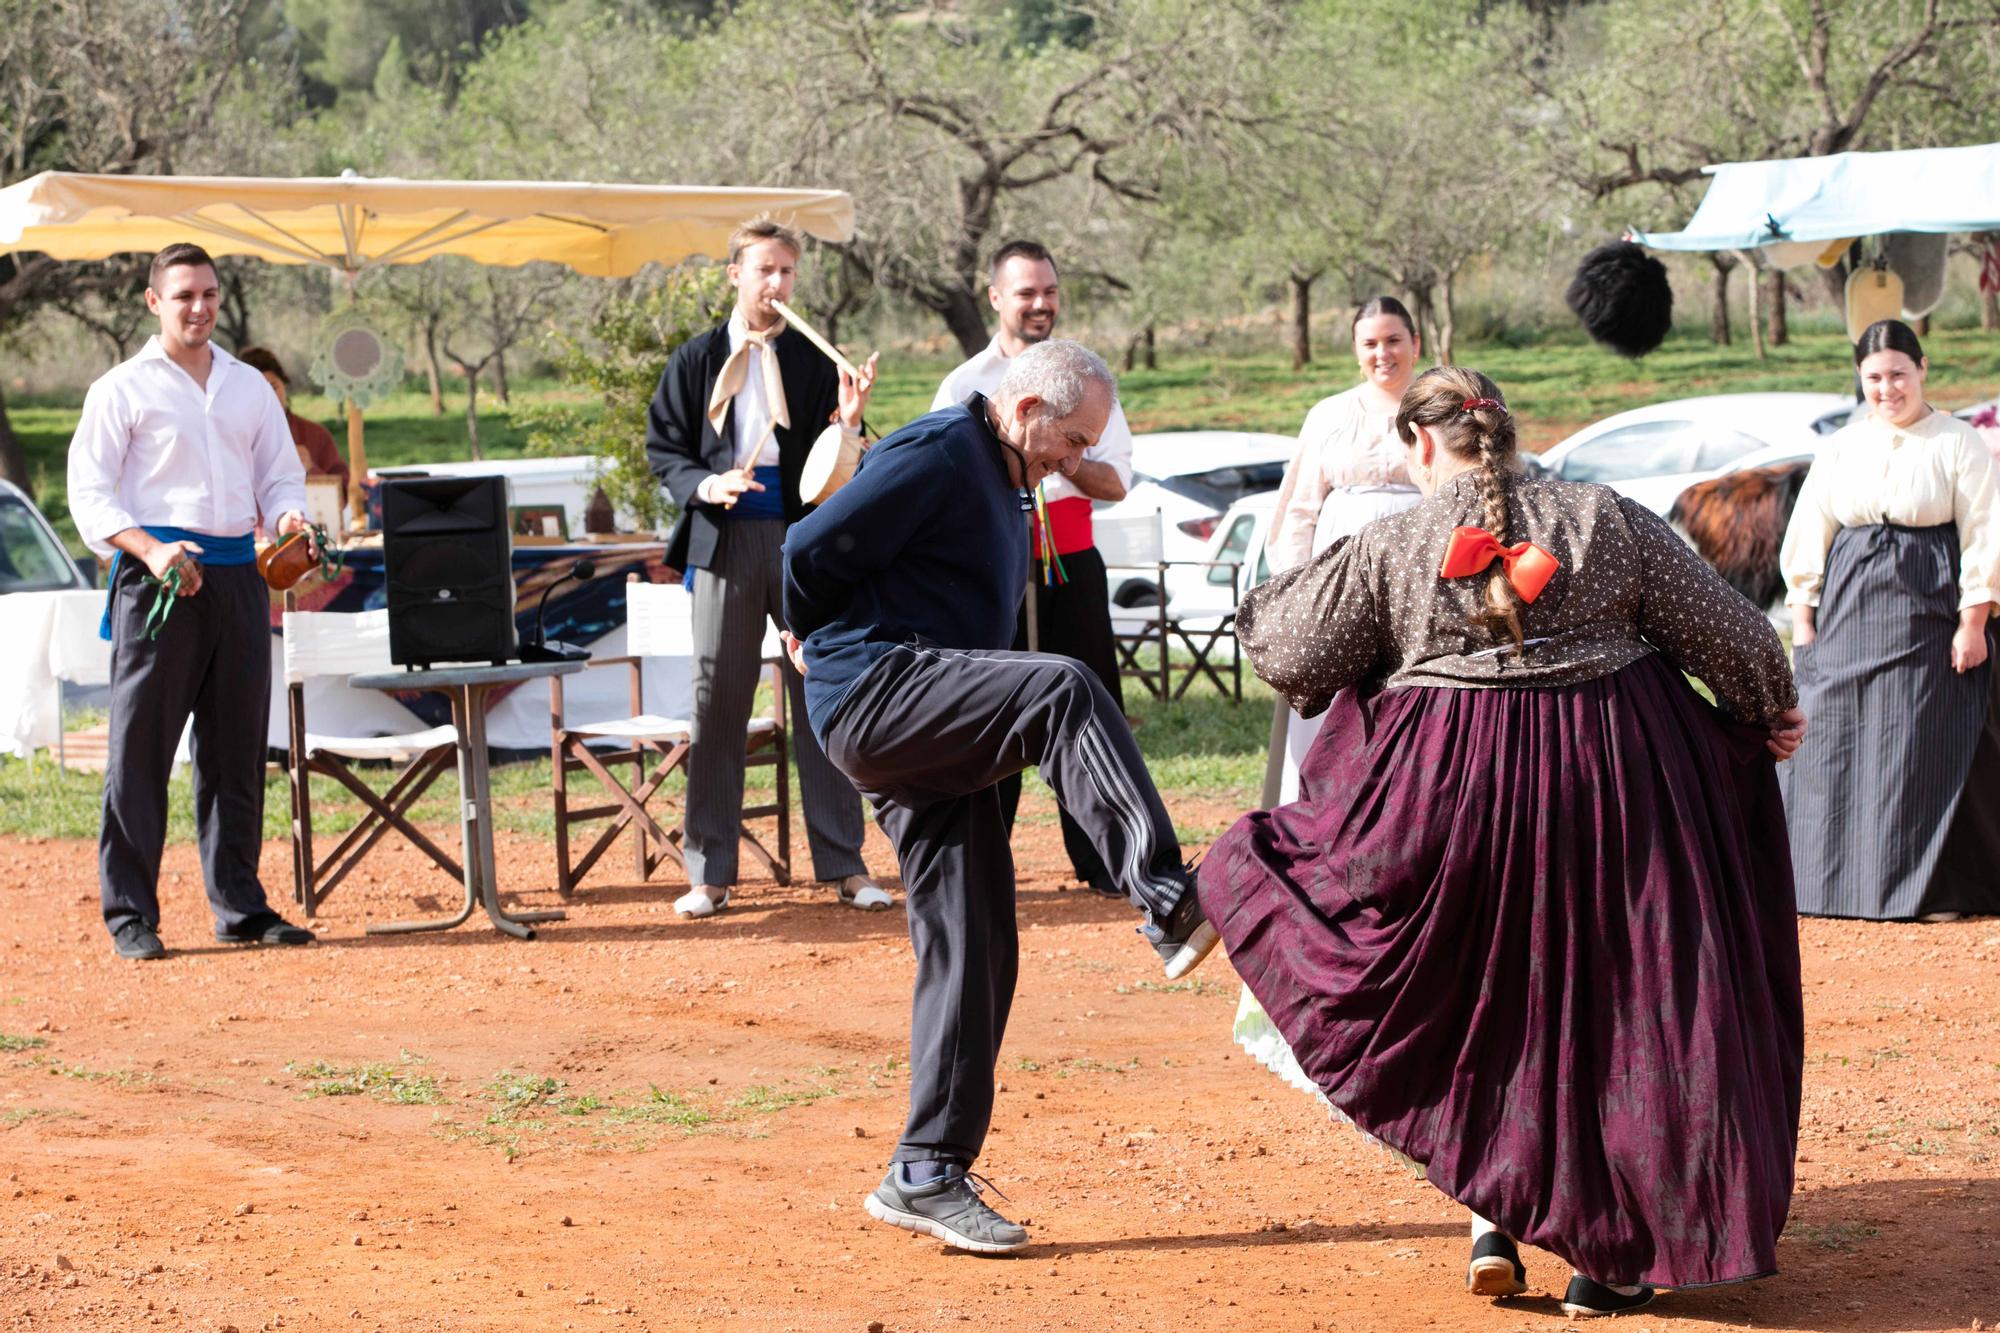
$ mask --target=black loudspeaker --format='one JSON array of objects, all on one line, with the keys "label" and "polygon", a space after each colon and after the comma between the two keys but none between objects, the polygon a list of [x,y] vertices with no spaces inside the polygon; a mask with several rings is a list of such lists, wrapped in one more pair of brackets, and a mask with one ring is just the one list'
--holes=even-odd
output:
[{"label": "black loudspeaker", "polygon": [[427,666],[442,662],[504,662],[514,658],[517,644],[508,483],[501,476],[391,478],[382,481],[382,522],[391,661],[400,666]]}]

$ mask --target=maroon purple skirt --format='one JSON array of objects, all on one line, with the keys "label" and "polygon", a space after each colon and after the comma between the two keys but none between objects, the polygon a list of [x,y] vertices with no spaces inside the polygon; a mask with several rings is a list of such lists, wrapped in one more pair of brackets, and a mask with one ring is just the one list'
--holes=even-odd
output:
[{"label": "maroon purple skirt", "polygon": [[1803,1049],[1797,928],[1783,805],[1762,732],[1726,721],[1659,656],[1584,685],[1538,689],[1413,688],[1337,696],[1303,768],[1301,802],[1244,817],[1209,851],[1200,869],[1200,896],[1237,969],[1320,1089],[1358,1126],[1422,1165],[1432,1184],[1518,1239],[1554,1252],[1596,1281],[1684,1288],[1768,1276],[1792,1193]]}]

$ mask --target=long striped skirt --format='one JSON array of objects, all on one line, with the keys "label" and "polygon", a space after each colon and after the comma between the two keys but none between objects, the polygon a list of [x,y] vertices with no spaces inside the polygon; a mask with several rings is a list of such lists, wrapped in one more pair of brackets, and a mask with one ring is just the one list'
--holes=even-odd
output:
[{"label": "long striped skirt", "polygon": [[1994,638],[1989,630],[1987,663],[1961,675],[1951,668],[1951,644],[1958,622],[1960,544],[1954,523],[1920,528],[1884,524],[1844,528],[1831,546],[1814,642],[1794,650],[1794,670],[1809,728],[1795,759],[1779,767],[1792,851],[1799,911],[1806,914],[1886,920],[1911,919],[1931,912],[2000,912],[2000,709],[1995,708]]}]

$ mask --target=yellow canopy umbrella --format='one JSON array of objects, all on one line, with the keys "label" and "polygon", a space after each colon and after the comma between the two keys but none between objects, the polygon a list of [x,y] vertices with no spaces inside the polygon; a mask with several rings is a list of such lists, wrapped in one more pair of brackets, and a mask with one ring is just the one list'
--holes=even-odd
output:
[{"label": "yellow canopy umbrella", "polygon": [[823,240],[844,242],[854,234],[854,202],[843,191],[544,182],[402,180],[345,174],[335,178],[176,177],[43,172],[0,191],[0,252],[39,251],[60,259],[96,259],[119,253],[156,251],[175,241],[198,239],[211,254],[255,256],[276,263],[318,265],[352,274],[386,264],[416,263],[438,255],[455,255],[497,267],[551,260],[593,277],[626,277],[649,262],[674,263],[695,255],[724,256],[729,232],[752,216],[769,215]]},{"label": "yellow canopy umbrella", "polygon": [[[843,241],[854,235],[854,201],[843,191],[554,182],[440,181],[364,177],[348,172],[337,178],[196,177],[83,174],[51,171],[0,189],[0,252],[39,251],[58,259],[85,260],[132,252],[151,253],[177,241],[196,240],[217,256],[253,256],[275,263],[323,266],[350,276],[372,268],[451,254],[496,267],[550,260],[592,277],[626,277],[650,262],[671,264],[696,255],[724,257],[730,232],[748,218],[765,214],[822,240]],[[358,410],[349,404],[350,463],[358,477],[366,471]]]}]

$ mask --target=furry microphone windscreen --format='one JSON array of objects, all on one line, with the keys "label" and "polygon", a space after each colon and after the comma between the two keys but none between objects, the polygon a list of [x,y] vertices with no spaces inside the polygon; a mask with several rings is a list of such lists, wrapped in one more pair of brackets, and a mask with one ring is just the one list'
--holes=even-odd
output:
[{"label": "furry microphone windscreen", "polygon": [[1665,266],[1634,242],[1618,241],[1598,246],[1584,257],[1566,294],[1567,302],[1593,340],[1626,357],[1637,359],[1658,348],[1671,328],[1672,294]]}]

